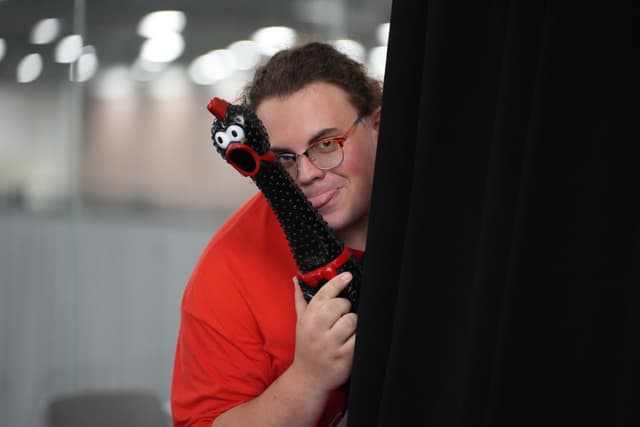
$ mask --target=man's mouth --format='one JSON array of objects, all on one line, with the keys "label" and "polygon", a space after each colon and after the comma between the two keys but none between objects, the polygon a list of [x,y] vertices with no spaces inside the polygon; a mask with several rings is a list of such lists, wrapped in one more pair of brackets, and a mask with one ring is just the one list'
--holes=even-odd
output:
[{"label": "man's mouth", "polygon": [[337,193],[338,190],[332,189],[311,197],[310,195],[308,198],[309,202],[310,202],[314,209],[319,210],[330,202],[334,197]]}]

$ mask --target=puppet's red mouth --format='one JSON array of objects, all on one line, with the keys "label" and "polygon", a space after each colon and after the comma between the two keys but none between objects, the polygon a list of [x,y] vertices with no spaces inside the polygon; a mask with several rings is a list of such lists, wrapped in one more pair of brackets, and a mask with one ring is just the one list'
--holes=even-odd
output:
[{"label": "puppet's red mouth", "polygon": [[227,161],[239,172],[243,175],[253,177],[257,174],[260,169],[261,161],[272,162],[276,156],[270,151],[260,156],[256,151],[247,145],[242,143],[231,143],[225,154]]},{"label": "puppet's red mouth", "polygon": [[227,150],[226,155],[227,161],[233,166],[242,174],[246,176],[254,176],[257,172],[259,161],[259,157],[255,151],[245,144],[239,143],[232,143]]}]

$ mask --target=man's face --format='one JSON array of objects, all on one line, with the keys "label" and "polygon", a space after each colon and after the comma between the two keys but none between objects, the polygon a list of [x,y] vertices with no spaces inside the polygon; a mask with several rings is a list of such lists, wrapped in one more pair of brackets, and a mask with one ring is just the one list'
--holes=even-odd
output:
[{"label": "man's face", "polygon": [[[348,247],[364,250],[366,235],[380,114],[378,108],[374,113],[366,117],[357,125],[343,145],[344,161],[334,169],[326,170],[318,169],[305,155],[298,159],[298,174],[295,180],[307,198]],[[311,144],[321,138],[343,135],[358,117],[358,111],[349,102],[345,91],[335,85],[317,81],[288,96],[268,98],[259,105],[256,112],[268,131],[272,149],[300,154]]]}]

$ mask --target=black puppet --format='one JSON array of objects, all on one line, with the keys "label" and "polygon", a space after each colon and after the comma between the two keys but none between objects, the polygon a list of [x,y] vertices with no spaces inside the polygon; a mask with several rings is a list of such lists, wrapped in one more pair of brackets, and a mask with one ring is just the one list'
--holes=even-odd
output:
[{"label": "black puppet", "polygon": [[351,311],[356,312],[359,290],[362,277],[361,266],[349,253],[343,244],[320,215],[312,206],[290,176],[283,168],[270,150],[269,138],[266,129],[255,113],[241,105],[231,104],[221,98],[212,98],[207,108],[215,117],[211,130],[212,139],[215,147],[225,160],[243,175],[251,178],[268,201],[284,232],[298,269],[298,277],[304,297],[308,302],[321,286],[333,277],[344,271],[352,272],[353,278],[341,296],[349,299],[352,305]]}]

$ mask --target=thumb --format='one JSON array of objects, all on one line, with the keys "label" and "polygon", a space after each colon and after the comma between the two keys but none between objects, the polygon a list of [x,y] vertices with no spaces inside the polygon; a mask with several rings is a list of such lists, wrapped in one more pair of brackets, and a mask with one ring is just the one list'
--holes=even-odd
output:
[{"label": "thumb", "polygon": [[294,290],[295,308],[297,319],[301,319],[300,318],[306,309],[307,303],[304,297],[301,289],[299,285],[298,277],[293,277]]}]

